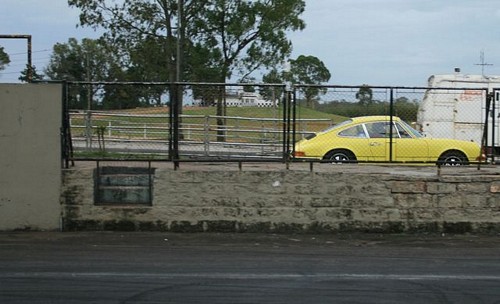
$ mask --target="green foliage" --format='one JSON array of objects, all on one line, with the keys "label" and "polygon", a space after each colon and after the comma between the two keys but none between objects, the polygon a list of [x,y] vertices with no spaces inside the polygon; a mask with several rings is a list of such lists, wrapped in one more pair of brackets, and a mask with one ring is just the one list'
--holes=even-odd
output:
[{"label": "green foliage", "polygon": [[[317,97],[321,94],[325,94],[327,90],[321,87],[321,84],[330,80],[331,74],[322,61],[316,57],[310,56],[300,55],[296,60],[290,60],[290,71],[278,71],[277,69],[273,69],[267,74],[263,76],[263,82],[268,83],[278,83],[289,82],[296,85],[298,90],[305,98],[305,106],[312,108],[314,108],[317,103]],[[271,94],[267,89],[261,94],[267,97]]]},{"label": "green foliage", "polygon": [[[363,104],[344,101],[330,101],[330,102],[319,104],[316,110],[347,117],[375,115],[390,115],[390,102],[383,102],[373,101],[369,104]],[[416,121],[418,109],[418,100],[410,101],[404,97],[394,100],[394,115],[408,122],[412,122]]]},{"label": "green foliage", "polygon": [[103,40],[83,39],[80,44],[76,38],[70,38],[67,43],[58,43],[54,46],[50,61],[45,71],[46,75],[53,80],[92,81],[107,81],[120,80],[118,76],[121,71],[118,67],[120,58],[115,55],[115,50]]},{"label": "green foliage", "polygon": [[188,30],[192,38],[207,47],[214,48],[220,56],[214,57],[214,63],[220,70],[218,82],[224,82],[231,77],[234,70],[238,70],[243,74],[248,74],[262,67],[268,67],[276,64],[288,57],[291,52],[291,43],[286,36],[287,31],[301,30],[306,26],[300,16],[305,8],[304,0],[248,1],[226,0],[211,0],[204,8],[195,22],[190,23]]},{"label": "green foliage", "polygon": [[[297,84],[317,85],[329,81],[331,77],[331,74],[322,61],[313,56],[307,56],[301,55],[295,60],[291,60],[291,72],[286,74],[291,78],[292,83]],[[314,108],[315,103],[313,101],[318,95],[326,93],[326,88],[322,88],[317,86],[305,86],[299,87],[299,91],[305,96],[307,107]]]},{"label": "green foliage", "polygon": [[[21,75],[18,79],[23,82],[29,82],[29,66],[30,65],[26,64],[26,68],[22,71],[21,70]],[[31,69],[31,80],[41,80],[44,78],[43,74],[39,74],[39,73],[36,68],[36,66],[32,66]]]},{"label": "green foliage", "polygon": [[[179,10],[177,0],[159,0],[153,1],[139,0],[126,0],[117,2],[110,0],[68,0],[69,5],[80,9],[80,25],[105,29],[104,37],[126,54],[146,40],[163,39],[163,43],[146,51],[148,60],[155,62],[167,59],[169,64],[150,67],[158,69],[168,69],[169,80],[174,80],[176,63],[177,37],[182,36],[183,55],[187,58],[186,70],[193,74],[184,76],[186,80],[208,82],[223,82],[230,77],[235,69],[244,74],[248,74],[263,66],[271,66],[285,59],[291,53],[291,43],[286,36],[287,31],[301,30],[306,26],[300,17],[305,8],[305,2],[301,0],[277,0],[273,1],[263,0],[248,1],[230,0],[183,0],[182,27],[178,28]],[[137,61],[137,57],[132,56],[125,58],[133,63]],[[164,49],[155,52],[159,47]]]},{"label": "green foliage", "polygon": [[[47,77],[52,80],[87,81],[99,81],[103,82],[126,81],[131,77],[128,71],[121,68],[121,59],[117,54],[116,50],[104,40],[83,39],[80,43],[76,38],[70,38],[67,43],[59,43],[54,46],[49,64],[45,70]],[[90,103],[91,109],[132,108],[148,104],[157,99],[163,90],[159,92],[152,90],[131,88],[110,85],[102,86],[72,86],[69,96],[70,108],[77,109],[87,109]],[[134,73],[134,68],[129,72]]]},{"label": "green foliage", "polygon": [[[284,87],[261,87],[260,92],[264,99],[268,100],[272,100],[281,99],[283,96],[285,89]],[[264,83],[273,84],[279,84],[284,83],[284,74],[273,68],[269,73],[264,75],[262,79]]]},{"label": "green foliage", "polygon": [[10,63],[10,59],[8,55],[4,50],[4,47],[0,47],[0,71],[4,70],[6,65],[8,65]]},{"label": "green foliage", "polygon": [[[178,13],[177,0],[125,0],[121,1],[107,0],[67,0],[70,6],[80,9],[80,25],[104,29],[103,39],[109,44],[114,46],[115,52],[120,59],[122,70],[127,71],[126,79],[134,81],[158,81],[167,79],[171,82],[176,81],[176,65],[178,58],[176,57],[177,43],[176,34],[183,36],[185,31],[175,32],[183,29],[178,27]],[[162,90],[156,88],[143,88],[141,95],[147,95],[142,102],[133,100],[133,94],[121,88],[119,92],[111,94],[116,97],[125,95],[131,98],[124,105],[122,99],[118,106],[132,107],[135,102],[139,106],[153,102],[159,104],[161,95],[166,92],[167,87]],[[185,0],[186,11],[185,23],[199,11],[198,7],[203,7],[205,0]],[[174,97],[174,92],[170,91],[170,99]]]},{"label": "green foliage", "polygon": [[356,92],[356,97],[359,101],[359,104],[363,106],[368,106],[373,104],[373,93],[371,88],[367,85],[362,85],[364,86],[361,86],[358,92],[357,94]]},{"label": "green foliage", "polygon": [[[150,39],[165,40],[160,46],[161,51],[146,50],[146,58],[155,63],[167,58],[166,65],[148,65],[146,75],[160,74],[154,70],[167,70],[169,82],[177,81],[177,75],[191,81],[225,83],[236,70],[246,76],[262,67],[269,67],[282,61],[290,55],[292,48],[291,42],[286,36],[288,31],[302,30],[306,24],[299,17],[305,9],[305,0],[257,0],[251,1],[229,0],[125,0],[121,1],[107,0],[68,0],[69,5],[80,9],[80,25],[105,29],[104,38],[117,47],[122,54],[122,66],[133,66],[138,57],[133,56],[131,51]],[[216,102],[218,115],[224,115],[221,93],[214,99],[195,89],[194,94],[196,98],[202,99],[205,104]],[[177,99],[182,105],[182,95],[170,90],[170,100]],[[176,70],[184,65],[190,74],[186,75]],[[183,65],[183,56],[189,64]]]},{"label": "green foliage", "polygon": [[416,100],[411,101],[407,98],[405,97],[401,97],[397,99],[396,99],[394,103],[394,115],[398,116],[402,119],[408,122],[415,122],[417,119],[417,115],[419,106],[419,102]]}]

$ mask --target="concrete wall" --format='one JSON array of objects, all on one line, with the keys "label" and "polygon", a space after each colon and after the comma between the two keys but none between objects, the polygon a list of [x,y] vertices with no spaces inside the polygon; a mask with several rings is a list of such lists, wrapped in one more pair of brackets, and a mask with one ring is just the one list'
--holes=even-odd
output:
[{"label": "concrete wall", "polygon": [[372,167],[359,167],[351,172],[340,172],[336,169],[327,169],[322,172],[309,172],[305,170],[286,170],[282,169],[238,171],[215,167],[206,169],[201,168],[174,170],[166,166],[155,168],[153,202],[151,206],[127,204],[102,206],[94,204],[94,165],[87,165],[65,170],[62,195],[64,230],[147,230],[199,232],[204,231],[259,232],[343,232],[350,231],[373,232],[444,232],[454,233],[475,232],[500,232],[500,176],[469,167],[465,173],[456,172],[449,175],[438,175],[435,168],[424,174],[415,169]]},{"label": "concrete wall", "polygon": [[0,149],[1,153],[0,162],[0,230],[32,229],[39,230],[50,230],[59,229],[60,223],[60,214],[61,156],[60,141],[62,86],[55,84],[0,84]]}]

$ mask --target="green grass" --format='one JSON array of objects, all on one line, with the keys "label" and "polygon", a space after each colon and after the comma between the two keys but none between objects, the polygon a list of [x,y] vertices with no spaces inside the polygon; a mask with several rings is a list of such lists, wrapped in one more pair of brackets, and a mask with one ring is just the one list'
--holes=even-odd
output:
[{"label": "green grass", "polygon": [[[227,116],[233,116],[257,118],[283,118],[283,107],[278,107],[277,109],[269,108],[247,107],[227,107]],[[345,119],[345,117],[338,115],[317,111],[309,108],[297,107],[296,114],[298,119],[330,119],[335,122],[339,122]],[[194,107],[183,109],[183,115],[216,115],[216,107]]]}]

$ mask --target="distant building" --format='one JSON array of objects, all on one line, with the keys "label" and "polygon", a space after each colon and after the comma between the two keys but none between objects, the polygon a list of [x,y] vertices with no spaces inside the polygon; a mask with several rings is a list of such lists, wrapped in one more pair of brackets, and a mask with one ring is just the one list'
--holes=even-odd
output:
[{"label": "distant building", "polygon": [[[227,107],[273,107],[278,106],[278,99],[274,102],[272,101],[263,99],[259,93],[253,92],[246,92],[241,89],[231,92],[226,92],[225,100]],[[193,104],[198,106],[202,105],[201,100],[195,100]]]}]

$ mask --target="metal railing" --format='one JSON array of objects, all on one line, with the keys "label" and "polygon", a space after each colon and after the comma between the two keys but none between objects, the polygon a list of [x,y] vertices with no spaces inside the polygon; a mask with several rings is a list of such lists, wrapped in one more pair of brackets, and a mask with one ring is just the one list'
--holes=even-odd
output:
[{"label": "metal railing", "polygon": [[[179,156],[194,158],[234,157],[269,158],[281,158],[283,142],[283,120],[274,118],[257,118],[230,116],[202,115],[180,115],[181,121],[178,132],[183,136],[179,141],[180,147]],[[93,153],[98,156],[103,156],[103,152],[110,152],[109,157],[122,156],[128,154],[142,155],[167,156],[169,149],[169,116],[157,114],[117,114],[99,111],[81,111],[69,113],[69,124],[72,136],[74,153],[77,157],[87,157]],[[329,119],[299,119],[295,121],[298,129],[297,133],[303,135],[311,133],[309,125],[320,126],[324,128],[331,126],[334,122]],[[217,125],[217,119],[224,119],[225,123],[222,127]],[[220,137],[219,133],[223,133],[224,141],[217,141]],[[97,131],[102,130],[102,135]]]}]

